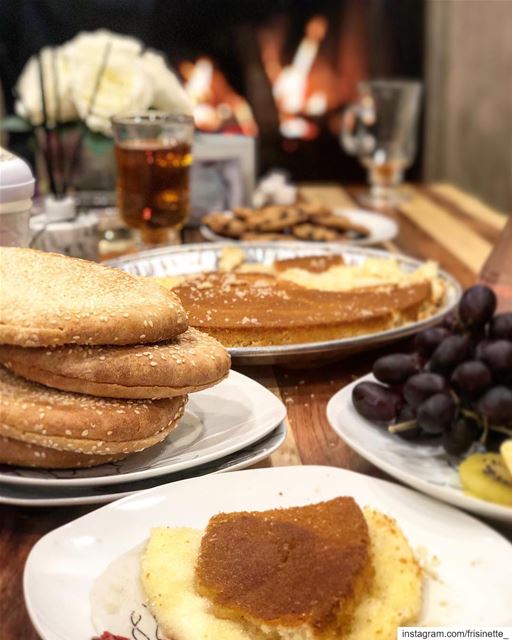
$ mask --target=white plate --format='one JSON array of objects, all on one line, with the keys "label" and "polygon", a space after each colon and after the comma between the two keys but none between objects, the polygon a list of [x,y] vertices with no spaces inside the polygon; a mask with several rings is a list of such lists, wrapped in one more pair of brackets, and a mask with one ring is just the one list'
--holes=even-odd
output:
[{"label": "white plate", "polygon": [[90,640],[96,632],[91,621],[90,593],[94,582],[112,561],[144,541],[153,526],[188,526],[203,529],[211,516],[219,512],[252,509],[258,510],[307,504],[343,495],[353,496],[360,505],[371,505],[395,518],[413,547],[421,557],[428,556],[430,569],[435,562],[436,578],[428,581],[422,622],[439,625],[512,625],[512,609],[510,605],[510,568],[512,564],[512,545],[486,525],[459,511],[401,486],[338,468],[305,466],[250,470],[193,479],[158,487],[112,503],[49,533],[34,546],[27,560],[24,576],[24,594],[31,621],[44,640]]},{"label": "white plate", "polygon": [[[230,348],[229,352],[236,363],[249,365],[262,364],[297,364],[301,366],[337,359],[363,350],[377,347],[404,338],[438,322],[458,303],[461,293],[461,288],[457,281],[444,271],[440,271],[439,276],[446,286],[446,294],[442,305],[432,316],[392,329],[342,339],[298,344]],[[165,247],[128,255],[107,263],[139,276],[183,275],[216,270],[221,252],[226,246],[226,242],[214,244],[203,243],[174,247]],[[308,256],[341,255],[347,265],[362,265],[368,258],[395,259],[405,272],[412,272],[424,263],[406,256],[364,247],[356,247],[341,243],[288,242],[240,242],[237,246],[244,251],[246,262],[270,264],[277,260]]]},{"label": "white plate", "polygon": [[363,380],[375,381],[373,375],[369,374],[345,387],[335,394],[330,400],[327,406],[327,417],[333,429],[346,443],[363,457],[390,475],[423,492],[436,498],[479,515],[512,523],[512,508],[491,503],[465,494],[460,485],[455,459],[450,459],[441,446],[418,444],[404,440],[390,433],[386,429],[372,423],[358,414],[353,405],[351,397],[354,386]]},{"label": "white plate", "polygon": [[[399,227],[396,221],[382,214],[366,210],[360,209],[335,208],[331,213],[348,218],[351,222],[365,226],[369,230],[369,235],[364,238],[352,238],[348,237],[339,241],[346,244],[366,246],[382,243],[394,239],[398,234]],[[229,238],[216,233],[204,224],[200,226],[200,232],[206,240],[213,242],[239,242],[238,240]],[[224,213],[232,213],[228,211]]]},{"label": "white plate", "polygon": [[0,483],[0,504],[7,504],[28,507],[41,507],[72,506],[94,504],[104,504],[149,488],[193,477],[241,469],[254,464],[268,457],[281,446],[286,436],[286,426],[284,421],[268,435],[248,447],[215,461],[186,470],[153,478],[111,486],[69,488],[51,487],[47,489],[38,487],[9,485]]},{"label": "white plate", "polygon": [[53,471],[3,467],[0,473],[0,482],[35,487],[60,487],[97,486],[144,479],[188,469],[220,458],[246,447],[270,433],[286,416],[286,407],[277,397],[263,386],[250,378],[231,370],[227,379],[214,387],[190,395],[185,414],[177,428],[161,444],[116,463],[112,463],[89,469]]}]

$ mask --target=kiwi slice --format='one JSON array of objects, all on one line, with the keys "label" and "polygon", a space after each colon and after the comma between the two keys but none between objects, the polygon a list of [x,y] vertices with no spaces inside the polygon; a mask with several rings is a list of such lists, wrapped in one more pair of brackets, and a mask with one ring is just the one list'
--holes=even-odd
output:
[{"label": "kiwi slice", "polygon": [[503,460],[510,474],[512,474],[512,439],[508,439],[501,444],[500,450]]},{"label": "kiwi slice", "polygon": [[512,475],[508,469],[501,455],[497,453],[477,453],[468,457],[459,467],[459,474],[461,483],[465,491],[469,494],[484,500],[503,505],[512,506]]}]

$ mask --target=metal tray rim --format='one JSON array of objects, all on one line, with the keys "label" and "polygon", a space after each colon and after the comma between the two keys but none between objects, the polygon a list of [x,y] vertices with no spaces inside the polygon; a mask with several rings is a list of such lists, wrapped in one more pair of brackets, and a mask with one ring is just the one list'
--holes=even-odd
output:
[{"label": "metal tray rim", "polygon": [[[446,301],[433,316],[405,325],[374,333],[320,342],[302,343],[290,345],[277,345],[246,347],[234,347],[228,349],[233,358],[254,359],[291,356],[347,350],[353,348],[377,346],[386,342],[406,337],[438,322],[456,306],[462,293],[461,285],[455,278],[440,268],[439,275],[447,285]],[[327,254],[356,255],[379,258],[395,258],[402,264],[412,269],[421,265],[425,262],[403,254],[395,254],[385,250],[352,245],[343,245],[332,243],[288,242],[238,242],[235,246],[245,249],[281,249],[299,252],[303,255]],[[105,262],[109,266],[124,268],[130,264],[154,258],[164,257],[170,253],[176,254],[203,251],[218,251],[227,246],[233,247],[233,243],[227,242],[211,243],[207,242],[151,249]]]}]

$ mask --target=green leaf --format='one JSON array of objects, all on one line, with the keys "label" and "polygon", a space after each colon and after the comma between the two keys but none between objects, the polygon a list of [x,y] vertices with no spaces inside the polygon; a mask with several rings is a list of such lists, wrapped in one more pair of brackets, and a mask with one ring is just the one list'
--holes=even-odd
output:
[{"label": "green leaf", "polygon": [[27,121],[20,117],[15,115],[11,115],[0,119],[0,129],[12,133],[24,133],[32,131],[32,125]]},{"label": "green leaf", "polygon": [[114,144],[112,139],[101,134],[87,129],[84,135],[83,141],[85,146],[95,155],[103,156],[108,153],[112,152]]}]

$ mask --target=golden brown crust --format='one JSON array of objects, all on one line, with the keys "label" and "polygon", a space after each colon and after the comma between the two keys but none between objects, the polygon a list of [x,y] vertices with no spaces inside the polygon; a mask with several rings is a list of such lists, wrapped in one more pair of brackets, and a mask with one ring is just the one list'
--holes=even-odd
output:
[{"label": "golden brown crust", "polygon": [[186,330],[187,326],[186,314],[175,295],[155,284],[124,272],[91,262],[56,254],[21,248],[0,248],[0,343],[31,347],[70,344],[131,344],[155,342],[170,339]]},{"label": "golden brown crust", "polygon": [[322,227],[307,222],[307,223],[297,225],[293,227],[292,231],[293,235],[302,240],[321,242],[330,242],[339,240],[341,237],[339,233],[335,230]]},{"label": "golden brown crust", "polygon": [[277,241],[295,241],[296,239],[291,235],[283,233],[267,233],[250,232],[242,234],[241,240],[246,241],[270,242]]},{"label": "golden brown crust", "polygon": [[362,512],[352,498],[337,498],[330,501],[307,506],[258,512],[245,512],[219,515],[212,517],[202,539],[196,571],[196,582],[199,593],[210,599],[218,615],[235,619],[257,627],[263,624],[269,627],[295,627],[310,626],[320,638],[327,633],[341,633],[348,627],[355,609],[372,580],[373,572],[368,526]]},{"label": "golden brown crust", "polygon": [[353,222],[347,217],[333,213],[331,213],[326,215],[322,214],[312,217],[313,224],[318,226],[336,230],[343,232],[351,231],[361,236],[365,237],[369,235],[368,229],[363,225]]},{"label": "golden brown crust", "polygon": [[0,436],[57,450],[92,455],[100,454],[105,455],[129,454],[142,451],[163,441],[176,426],[183,413],[184,408],[180,407],[166,426],[150,436],[138,439],[117,441],[118,440],[99,440],[86,437],[79,438],[65,437],[53,435],[43,435],[39,433],[17,429],[5,423],[0,423]]},{"label": "golden brown crust", "polygon": [[311,273],[322,273],[329,270],[330,268],[344,265],[345,263],[342,255],[336,254],[329,254],[331,255],[296,257],[287,259],[277,260],[272,264],[276,272],[283,272],[289,269],[303,269]]},{"label": "golden brown crust", "polygon": [[82,453],[106,454],[125,453],[145,448],[161,441],[176,424],[183,412],[186,400],[186,396],[152,401],[107,399],[59,391],[27,381],[9,372],[2,367],[0,371],[0,435],[46,447]]},{"label": "golden brown crust", "polygon": [[246,218],[245,222],[248,231],[273,232],[279,232],[307,220],[307,215],[298,208],[289,206],[275,206],[268,206],[259,210],[255,210],[252,216]]},{"label": "golden brown crust", "polygon": [[105,455],[90,455],[53,449],[19,441],[4,437],[0,437],[0,464],[22,467],[54,469],[79,468],[87,468],[121,460],[130,454]]},{"label": "golden brown crust", "polygon": [[151,345],[119,346],[85,346],[77,345],[52,348],[25,348],[5,345],[0,347],[0,362],[11,370],[27,379],[58,389],[102,397],[150,399],[185,395],[217,384],[229,373],[230,358],[225,348],[213,338],[197,330],[191,328],[171,341]]},{"label": "golden brown crust", "polygon": [[230,213],[218,212],[212,212],[202,218],[202,222],[210,228],[214,232],[220,235],[235,238],[240,238],[242,234],[246,231],[246,227],[243,221],[233,217]]},{"label": "golden brown crust", "polygon": [[417,318],[423,306],[431,300],[431,284],[427,281],[401,286],[395,285],[382,285],[355,290],[337,292],[308,289],[287,281],[279,280],[270,275],[250,273],[210,273],[185,281],[174,289],[180,297],[189,317],[190,324],[207,332],[227,346],[250,346],[276,344],[295,344],[303,342],[315,342],[365,334],[397,326]]}]

